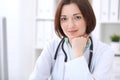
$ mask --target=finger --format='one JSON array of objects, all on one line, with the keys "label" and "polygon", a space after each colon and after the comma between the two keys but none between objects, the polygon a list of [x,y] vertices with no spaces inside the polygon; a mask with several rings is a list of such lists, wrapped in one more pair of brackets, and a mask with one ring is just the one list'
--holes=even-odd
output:
[{"label": "finger", "polygon": [[89,39],[90,34],[89,36],[89,34],[86,34],[82,36],[85,37],[83,38]]}]

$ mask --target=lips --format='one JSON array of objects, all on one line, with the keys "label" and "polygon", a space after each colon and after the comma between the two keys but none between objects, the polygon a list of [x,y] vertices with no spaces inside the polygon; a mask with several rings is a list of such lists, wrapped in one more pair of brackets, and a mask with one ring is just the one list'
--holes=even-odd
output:
[{"label": "lips", "polygon": [[76,30],[69,30],[68,32],[71,34],[74,34],[78,31]]}]

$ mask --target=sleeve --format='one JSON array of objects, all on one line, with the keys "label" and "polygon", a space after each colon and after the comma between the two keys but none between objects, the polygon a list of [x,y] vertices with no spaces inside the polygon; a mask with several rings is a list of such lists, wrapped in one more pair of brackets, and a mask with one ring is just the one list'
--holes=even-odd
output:
[{"label": "sleeve", "polygon": [[[77,58],[66,63],[65,71],[66,70],[65,76],[66,76],[65,80],[78,80],[78,79],[81,80],[111,80],[112,69],[113,55],[112,51],[110,50],[104,51],[103,49],[104,53],[98,52],[102,55],[99,56],[98,54],[97,57],[95,57],[93,63],[94,61],[94,65],[91,66],[94,68],[92,72],[92,74],[89,70],[88,65],[86,60],[84,56]],[[69,76],[73,76],[71,77]],[[70,79],[68,78],[70,77]]]},{"label": "sleeve", "polygon": [[[65,80],[79,80],[77,79],[82,80],[94,80],[92,77],[92,75],[89,70],[88,65],[84,56],[77,58],[66,63],[65,68],[66,72],[65,70],[66,74],[65,72]],[[71,76],[71,77],[70,78],[70,76]]]},{"label": "sleeve", "polygon": [[38,59],[37,59],[35,67],[29,79],[30,80],[48,80],[50,76],[51,70],[51,58],[50,51],[51,49],[49,47],[49,46],[45,48],[44,49]]},{"label": "sleeve", "polygon": [[[107,48],[102,50],[102,51],[100,52],[101,55],[98,55],[99,58],[96,60],[96,62],[95,62],[95,68],[94,69],[93,75],[95,77],[96,80],[111,80],[111,76],[112,76],[112,65],[113,65],[114,53],[112,50],[112,49],[107,47]],[[99,56],[100,56],[100,57]]]}]

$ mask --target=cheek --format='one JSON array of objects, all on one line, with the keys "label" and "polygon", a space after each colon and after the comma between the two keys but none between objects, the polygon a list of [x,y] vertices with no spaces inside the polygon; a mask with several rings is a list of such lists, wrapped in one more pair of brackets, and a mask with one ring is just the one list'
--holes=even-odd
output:
[{"label": "cheek", "polygon": [[78,25],[79,29],[79,34],[83,35],[84,34],[86,33],[86,24],[82,24],[84,23]]},{"label": "cheek", "polygon": [[82,31],[86,31],[86,24],[84,23],[80,23],[82,24],[78,24],[80,30]]},{"label": "cheek", "polygon": [[61,26],[61,28],[64,32],[64,27]]},{"label": "cheek", "polygon": [[85,34],[86,32],[86,28],[85,24],[82,28],[83,33]]},{"label": "cheek", "polygon": [[65,31],[66,29],[66,27],[62,25],[61,26],[62,30]]},{"label": "cheek", "polygon": [[66,34],[66,27],[61,26],[62,31]]}]

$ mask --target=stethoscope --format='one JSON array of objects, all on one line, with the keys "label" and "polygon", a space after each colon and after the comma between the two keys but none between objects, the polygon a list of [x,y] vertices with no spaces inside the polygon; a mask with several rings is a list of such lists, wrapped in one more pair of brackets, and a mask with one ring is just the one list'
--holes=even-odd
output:
[{"label": "stethoscope", "polygon": [[[65,41],[65,38],[62,38],[58,45],[58,46],[55,53],[54,60],[56,60],[57,59],[58,51],[60,47],[60,45],[65,56],[64,62],[67,62],[67,53],[65,51],[63,46]],[[89,59],[89,63],[88,64],[89,70],[91,70],[90,67],[91,69],[91,64],[93,53],[93,42],[91,37],[89,37],[91,41],[91,44],[89,50],[90,50]]]}]

